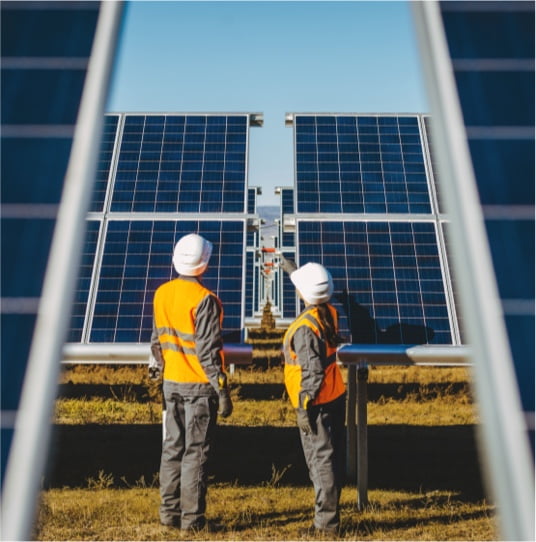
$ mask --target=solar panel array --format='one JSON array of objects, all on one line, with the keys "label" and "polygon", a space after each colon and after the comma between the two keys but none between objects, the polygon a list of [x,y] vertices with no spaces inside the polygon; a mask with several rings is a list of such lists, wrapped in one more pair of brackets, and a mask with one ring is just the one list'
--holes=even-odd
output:
[{"label": "solar panel array", "polygon": [[176,276],[171,260],[174,244],[185,234],[195,232],[212,241],[214,248],[210,263],[203,277],[204,284],[218,294],[224,306],[223,332],[226,341],[240,342],[244,318],[245,274],[248,212],[255,203],[247,186],[248,114],[112,114],[106,116],[93,206],[88,218],[88,228],[84,257],[68,341],[87,343],[149,343],[152,327],[152,303],[154,292],[159,285]]},{"label": "solar panel array", "polygon": [[418,116],[368,116],[300,115],[295,117],[295,146],[297,193],[297,213],[430,213],[430,202]]},{"label": "solar panel array", "polygon": [[508,1],[479,3],[441,2],[441,12],[452,62],[473,165],[500,295],[523,406],[526,411],[534,413],[535,305],[535,284],[534,267],[535,255],[534,188],[535,141],[534,137],[535,99],[534,59],[535,18],[533,2]]},{"label": "solar panel array", "polygon": [[1,320],[2,350],[2,426],[1,451],[2,481],[13,434],[13,418],[18,406],[35,324],[54,226],[71,148],[75,125],[100,6],[99,2],[81,4],[66,2],[2,2],[1,54],[2,120],[1,141],[2,211],[1,215],[2,289]]},{"label": "solar panel array", "polygon": [[433,185],[433,171],[425,133],[425,117],[421,115],[365,115],[295,114],[294,121],[296,167],[295,188],[296,210],[297,258],[300,266],[309,261],[322,262],[332,273],[335,286],[334,300],[341,317],[341,330],[348,340],[358,343],[414,344],[418,343],[449,344],[457,343],[459,335],[448,276],[441,221],[445,219],[438,214]]},{"label": "solar panel array", "polygon": [[246,201],[246,168],[248,115],[126,115],[123,124],[111,208],[111,212],[244,212]]}]

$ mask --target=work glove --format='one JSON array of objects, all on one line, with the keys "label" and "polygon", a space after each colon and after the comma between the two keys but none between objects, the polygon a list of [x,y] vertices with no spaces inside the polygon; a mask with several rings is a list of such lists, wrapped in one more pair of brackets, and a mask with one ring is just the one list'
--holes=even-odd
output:
[{"label": "work glove", "polygon": [[280,258],[280,267],[289,275],[297,269],[297,265],[291,260],[287,260],[281,253]]},{"label": "work glove", "polygon": [[308,411],[302,408],[297,408],[296,411],[297,420],[297,424],[300,430],[306,435],[310,435],[313,431],[311,425]]},{"label": "work glove", "polygon": [[218,393],[219,397],[219,407],[218,414],[224,418],[226,418],[230,416],[233,410],[233,406],[228,387],[227,382],[227,377],[225,373],[220,373],[218,376],[218,383],[219,389]]},{"label": "work glove", "polygon": [[311,424],[308,409],[312,402],[311,396],[306,392],[302,391],[299,395],[299,406],[296,410],[297,419],[297,423],[300,430],[304,432],[304,434],[308,435],[314,432]]},{"label": "work glove", "polygon": [[148,365],[148,375],[151,380],[156,381],[160,380],[162,375],[162,369],[161,365],[151,352],[149,356]]},{"label": "work glove", "polygon": [[231,399],[228,388],[219,390],[219,408],[218,413],[221,417],[225,418],[229,417],[232,413],[233,409],[233,405]]}]

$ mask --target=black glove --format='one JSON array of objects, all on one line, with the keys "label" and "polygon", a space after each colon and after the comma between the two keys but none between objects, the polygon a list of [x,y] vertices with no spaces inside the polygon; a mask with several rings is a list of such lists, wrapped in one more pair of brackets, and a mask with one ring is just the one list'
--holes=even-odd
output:
[{"label": "black glove", "polygon": [[223,388],[219,390],[219,407],[218,414],[224,418],[226,418],[230,416],[233,410],[233,406],[229,392],[229,388]]},{"label": "black glove", "polygon": [[280,267],[289,275],[297,269],[297,265],[291,260],[287,260],[281,253],[280,258]]},{"label": "black glove", "polygon": [[148,374],[150,379],[154,381],[156,381],[160,380],[161,376],[161,372],[159,368],[155,366],[149,366],[148,369]]},{"label": "black glove", "polygon": [[298,408],[296,411],[297,420],[297,424],[300,430],[304,432],[305,435],[309,435],[313,432],[309,418],[309,414],[306,410],[302,408]]}]

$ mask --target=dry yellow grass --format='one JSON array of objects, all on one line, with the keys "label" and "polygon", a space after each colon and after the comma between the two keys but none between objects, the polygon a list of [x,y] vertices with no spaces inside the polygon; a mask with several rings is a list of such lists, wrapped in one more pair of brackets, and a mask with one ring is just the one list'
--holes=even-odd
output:
[{"label": "dry yellow grass", "polygon": [[[311,488],[297,487],[274,487],[267,485],[256,487],[241,487],[217,484],[210,487],[208,494],[208,520],[220,528],[211,532],[185,535],[178,530],[160,525],[158,519],[159,496],[156,488],[135,488],[124,490],[105,489],[77,490],[59,489],[44,493],[35,536],[40,540],[303,540],[300,532],[311,524],[314,495]],[[355,488],[345,487],[341,497],[341,540],[496,540],[496,533],[491,516],[493,511],[485,502],[464,502],[451,492],[438,491],[415,493],[374,490],[370,492],[370,506],[365,511],[357,512]]]},{"label": "dry yellow grass", "polygon": [[[223,443],[225,452],[241,448],[245,458],[226,459],[238,480],[234,483],[219,482],[217,472],[209,487],[207,517],[221,528],[213,532],[201,532],[193,537],[160,525],[158,519],[157,462],[152,474],[133,482],[114,473],[102,471],[86,479],[80,487],[54,487],[43,492],[35,533],[38,540],[301,540],[301,530],[311,523],[314,497],[311,487],[299,473],[303,459],[297,449],[287,473],[288,452],[277,460],[280,444],[288,446],[287,439],[295,426],[294,413],[284,392],[282,370],[278,367],[265,371],[239,369],[230,380],[236,409],[230,418],[220,421],[220,435],[235,440]],[[465,368],[381,367],[370,369],[368,413],[371,453],[380,453],[371,464],[371,476],[383,481],[369,489],[370,506],[361,512],[356,509],[356,488],[349,483],[343,490],[341,500],[342,540],[494,540],[498,537],[493,518],[494,510],[471,481],[480,477],[472,462],[446,465],[451,471],[434,476],[439,485],[416,490],[412,470],[426,482],[428,474],[444,468],[427,451],[438,454],[445,441],[454,449],[467,447],[476,417],[470,391],[470,376]],[[61,376],[61,388],[56,410],[56,421],[60,426],[95,424],[97,428],[110,424],[147,424],[151,426],[160,425],[161,407],[158,387],[148,381],[144,367],[77,366],[66,368]],[[261,469],[276,460],[259,481],[239,482],[241,468]],[[379,441],[393,447],[393,454],[404,453],[403,472],[390,458],[390,451],[378,447]],[[430,460],[428,465],[412,464],[413,452],[422,445],[426,451],[415,454],[415,461]],[[374,470],[383,465],[390,472],[382,474]],[[463,450],[457,457],[464,462],[466,457]],[[449,484],[452,471],[457,479]],[[442,457],[449,457],[450,451],[441,452]]]}]

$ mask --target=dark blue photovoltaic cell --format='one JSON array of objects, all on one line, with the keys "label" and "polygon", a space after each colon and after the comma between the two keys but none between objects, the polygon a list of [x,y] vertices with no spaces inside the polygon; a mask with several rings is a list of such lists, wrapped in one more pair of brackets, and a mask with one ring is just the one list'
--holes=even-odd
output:
[{"label": "dark blue photovoltaic cell", "polygon": [[[79,102],[86,74],[85,69],[70,70],[66,69],[35,69],[31,70],[19,69],[2,69],[1,91],[2,95],[1,111],[3,124],[56,124],[65,125],[74,124],[78,110]],[[56,107],[50,107],[51,102],[56,102]]]},{"label": "dark blue photovoltaic cell", "polygon": [[295,115],[296,200],[298,213],[431,213],[418,116],[363,116]]},{"label": "dark blue photovoltaic cell", "polygon": [[[2,297],[20,297],[27,298],[40,296],[47,264],[49,251],[55,223],[54,219],[34,219],[30,220],[23,218],[2,218],[1,239],[1,248],[2,266],[1,281]],[[34,242],[37,238],[41,243]]]},{"label": "dark blue photovoltaic cell", "polygon": [[68,2],[34,2],[30,9],[22,3],[10,2],[2,2],[6,5],[2,12],[1,50],[4,57],[64,57],[83,58],[88,57],[91,50],[100,5],[98,2],[82,4],[78,2],[76,7],[70,7]]},{"label": "dark blue photovoltaic cell", "polygon": [[491,58],[498,59],[530,59],[534,57],[534,19],[530,17],[530,6],[524,6],[524,10],[520,13],[515,11],[515,5],[521,3],[510,1],[514,8],[511,12],[500,9],[496,10],[492,8],[487,10],[479,9],[472,11],[468,9],[458,10],[459,6],[452,2],[442,2],[443,20],[447,36],[457,38],[449,41],[450,55],[455,59]]},{"label": "dark blue photovoltaic cell", "polygon": [[[460,295],[459,293],[455,275],[451,270],[450,277],[450,284],[452,292],[454,306],[452,311],[456,313],[456,318],[461,344],[468,344],[465,336],[464,321],[460,303]],[[445,243],[447,258],[449,262],[453,262],[452,248],[449,233],[451,226],[450,222],[442,222],[441,226]]]},{"label": "dark blue photovoltaic cell", "polygon": [[[534,85],[534,48],[535,30],[534,3],[509,1],[482,3],[441,2],[441,7],[448,45],[453,64],[476,179],[483,210],[496,278],[500,294],[523,407],[527,411],[534,411],[534,320],[534,242],[534,145],[535,90]],[[497,205],[500,210],[500,220],[494,210]]]},{"label": "dark blue photovoltaic cell", "polygon": [[335,290],[332,300],[339,311],[341,332],[355,343],[415,344],[419,343],[452,344],[452,336],[434,223],[360,222],[320,222],[298,221],[299,266],[311,261],[320,262],[330,270],[334,280]]},{"label": "dark blue photovoltaic cell", "polygon": [[[1,193],[2,203],[38,203],[53,204],[58,203],[61,197],[64,178],[70,153],[72,140],[68,138],[52,138],[48,139],[30,138],[16,138],[2,137],[1,178]],[[7,182],[11,179],[16,179],[16,182]]]},{"label": "dark blue photovoltaic cell", "polygon": [[439,175],[437,161],[432,139],[432,135],[431,118],[428,116],[424,116],[424,121],[428,154],[430,158],[431,170],[432,179],[436,197],[438,212],[442,214],[446,212],[441,196],[441,187],[439,181]]},{"label": "dark blue photovoltaic cell", "polygon": [[253,214],[256,212],[256,200],[257,192],[256,188],[249,188],[248,191],[248,205],[247,212]]},{"label": "dark blue photovoltaic cell", "polygon": [[93,199],[90,210],[96,212],[103,211],[103,208],[107,190],[114,149],[119,118],[119,115],[107,115],[104,117],[103,132],[99,156],[97,167],[95,183],[93,193]]},{"label": "dark blue photovoltaic cell", "polygon": [[[291,188],[281,188],[281,199],[280,203],[281,207],[281,216],[284,224],[284,216],[294,214],[294,190]],[[295,243],[295,233],[282,231],[282,235],[281,244],[282,247],[294,247]]]},{"label": "dark blue photovoltaic cell", "polygon": [[91,325],[90,342],[149,342],[152,328],[152,305],[154,292],[158,286],[176,275],[172,265],[172,254],[175,243],[186,233],[196,232],[208,239],[214,246],[212,257],[203,278],[204,284],[220,296],[224,309],[223,333],[226,340],[232,342],[241,342],[242,295],[245,221],[162,221],[130,220],[125,221],[109,221],[106,236],[93,319]]},{"label": "dark blue photovoltaic cell", "polygon": [[294,190],[291,188],[281,188],[281,208],[283,214],[294,214]]},{"label": "dark blue photovoltaic cell", "polygon": [[524,205],[534,202],[535,196],[534,170],[535,158],[535,152],[534,139],[519,140],[501,139],[482,139],[470,138],[469,146],[473,162],[481,203],[485,205]]},{"label": "dark blue photovoltaic cell", "polygon": [[117,166],[111,211],[133,212],[244,212],[246,208],[246,165],[248,126],[248,115],[125,115],[122,142]]},{"label": "dark blue photovoltaic cell", "polygon": [[[296,317],[296,309],[297,305],[296,300],[296,290],[288,274],[283,272],[281,273],[282,279],[282,317],[285,318],[292,319]],[[297,255],[293,252],[286,252],[282,251],[283,256],[288,260],[295,261]]]},{"label": "dark blue photovoltaic cell", "polygon": [[489,71],[457,71],[455,73],[465,124],[469,126],[531,126],[534,121],[534,81],[533,72]]},{"label": "dark blue photovoltaic cell", "polygon": [[70,329],[67,340],[69,342],[81,342],[84,328],[85,317],[91,284],[91,280],[93,272],[101,222],[99,221],[88,221],[87,225],[85,245],[82,254],[77,287],[73,304]]},{"label": "dark blue photovoltaic cell", "polygon": [[254,252],[248,251],[246,254],[246,263],[245,286],[245,315],[248,317],[252,317],[256,309],[256,300],[258,297],[255,286],[256,286],[254,278],[255,274],[255,269],[254,265],[255,257]]}]

